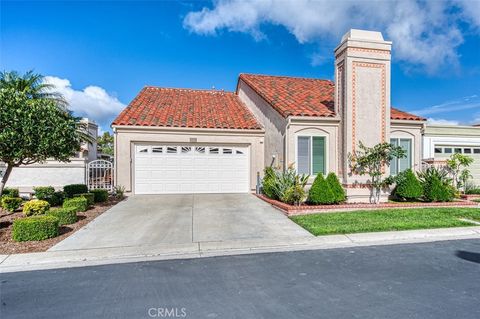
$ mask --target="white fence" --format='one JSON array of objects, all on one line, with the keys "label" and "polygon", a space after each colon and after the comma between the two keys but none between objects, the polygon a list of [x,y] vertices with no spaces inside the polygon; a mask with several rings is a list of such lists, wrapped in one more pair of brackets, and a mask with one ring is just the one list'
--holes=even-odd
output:
[{"label": "white fence", "polygon": [[96,160],[88,163],[86,173],[86,180],[89,190],[96,189],[105,189],[112,193],[113,189],[113,163],[109,161],[105,160]]}]

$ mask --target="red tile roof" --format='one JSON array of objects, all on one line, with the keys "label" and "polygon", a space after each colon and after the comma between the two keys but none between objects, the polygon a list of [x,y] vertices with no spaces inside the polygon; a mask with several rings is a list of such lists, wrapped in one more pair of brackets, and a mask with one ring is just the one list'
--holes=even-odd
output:
[{"label": "red tile roof", "polygon": [[242,80],[249,86],[285,118],[289,116],[312,116],[331,117],[335,116],[334,103],[334,83],[329,80],[280,76],[273,76],[249,74],[240,74],[239,81]]},{"label": "red tile roof", "polygon": [[[242,80],[284,117],[293,116],[310,116],[331,117],[335,116],[334,101],[334,83],[329,80],[323,80],[308,78],[246,74],[240,74],[239,81]],[[402,120],[412,120],[423,121],[425,119],[415,115],[392,108],[391,111],[391,119]]]},{"label": "red tile roof", "polygon": [[242,103],[236,95],[231,92],[227,92],[212,90],[173,89],[167,88],[149,87],[145,87],[135,98],[118,116],[111,125],[126,125],[172,127],[207,128],[238,129],[260,129],[262,128],[248,108]]},{"label": "red tile roof", "polygon": [[402,111],[392,107],[391,110],[391,119],[398,120],[410,120],[421,121],[425,121],[426,119],[413,114]]}]

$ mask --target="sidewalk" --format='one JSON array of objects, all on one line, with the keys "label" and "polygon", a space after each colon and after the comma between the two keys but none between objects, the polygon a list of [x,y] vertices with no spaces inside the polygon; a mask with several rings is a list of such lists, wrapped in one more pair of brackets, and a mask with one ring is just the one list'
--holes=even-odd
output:
[{"label": "sidewalk", "polygon": [[36,253],[5,255],[0,255],[0,273],[22,271],[91,266],[96,265],[159,260],[176,259],[184,259],[219,256],[260,253],[305,250],[326,249],[380,245],[384,245],[427,242],[437,241],[480,238],[480,226],[468,227],[402,231],[322,236],[315,237],[293,238],[286,237],[274,239],[199,242],[193,243],[133,246],[57,251],[51,251]]}]

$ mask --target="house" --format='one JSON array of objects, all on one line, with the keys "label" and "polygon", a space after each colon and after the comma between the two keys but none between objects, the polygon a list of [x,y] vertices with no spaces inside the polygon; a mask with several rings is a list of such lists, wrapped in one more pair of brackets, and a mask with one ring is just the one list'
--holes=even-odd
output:
[{"label": "house", "polygon": [[265,167],[274,165],[283,169],[291,165],[300,173],[310,174],[310,183],[318,173],[336,172],[347,191],[348,198],[352,203],[369,201],[368,177],[355,175],[350,170],[348,156],[357,150],[360,141],[369,147],[381,142],[391,142],[404,148],[408,157],[393,161],[390,169],[393,174],[408,168],[420,169],[422,157],[422,133],[425,123],[423,118],[392,108],[390,104],[390,63],[392,43],[384,40],[380,32],[353,29],[344,35],[335,52],[335,81],[280,76],[240,74],[235,92],[145,87],[112,123],[115,140],[115,184],[124,186],[129,194],[141,194],[248,192],[257,187],[257,177],[262,175]]},{"label": "house", "polygon": [[13,169],[6,186],[11,187],[18,188],[21,194],[27,195],[33,192],[33,187],[40,186],[53,186],[57,189],[61,189],[64,185],[71,184],[84,184],[85,182],[87,163],[97,159],[97,147],[96,143],[98,127],[96,123],[86,118],[80,120],[86,124],[89,135],[94,139],[93,143],[83,143],[80,151],[70,158],[70,162],[61,162],[53,160],[48,160],[42,163],[38,163],[17,167]]},{"label": "house", "polygon": [[437,125],[432,125],[428,124],[425,129],[423,137],[423,156],[426,163],[437,165],[444,165],[446,160],[454,153],[459,153],[467,155],[473,158],[474,162],[469,167],[472,177],[471,184],[480,185],[480,126]]}]

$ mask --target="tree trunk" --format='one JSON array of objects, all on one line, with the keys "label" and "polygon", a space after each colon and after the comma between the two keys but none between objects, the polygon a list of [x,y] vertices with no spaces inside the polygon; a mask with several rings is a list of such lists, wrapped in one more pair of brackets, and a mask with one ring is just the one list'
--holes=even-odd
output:
[{"label": "tree trunk", "polygon": [[6,170],[0,182],[0,197],[2,196],[4,188],[9,177],[13,169],[13,165],[7,163],[6,166]]}]

